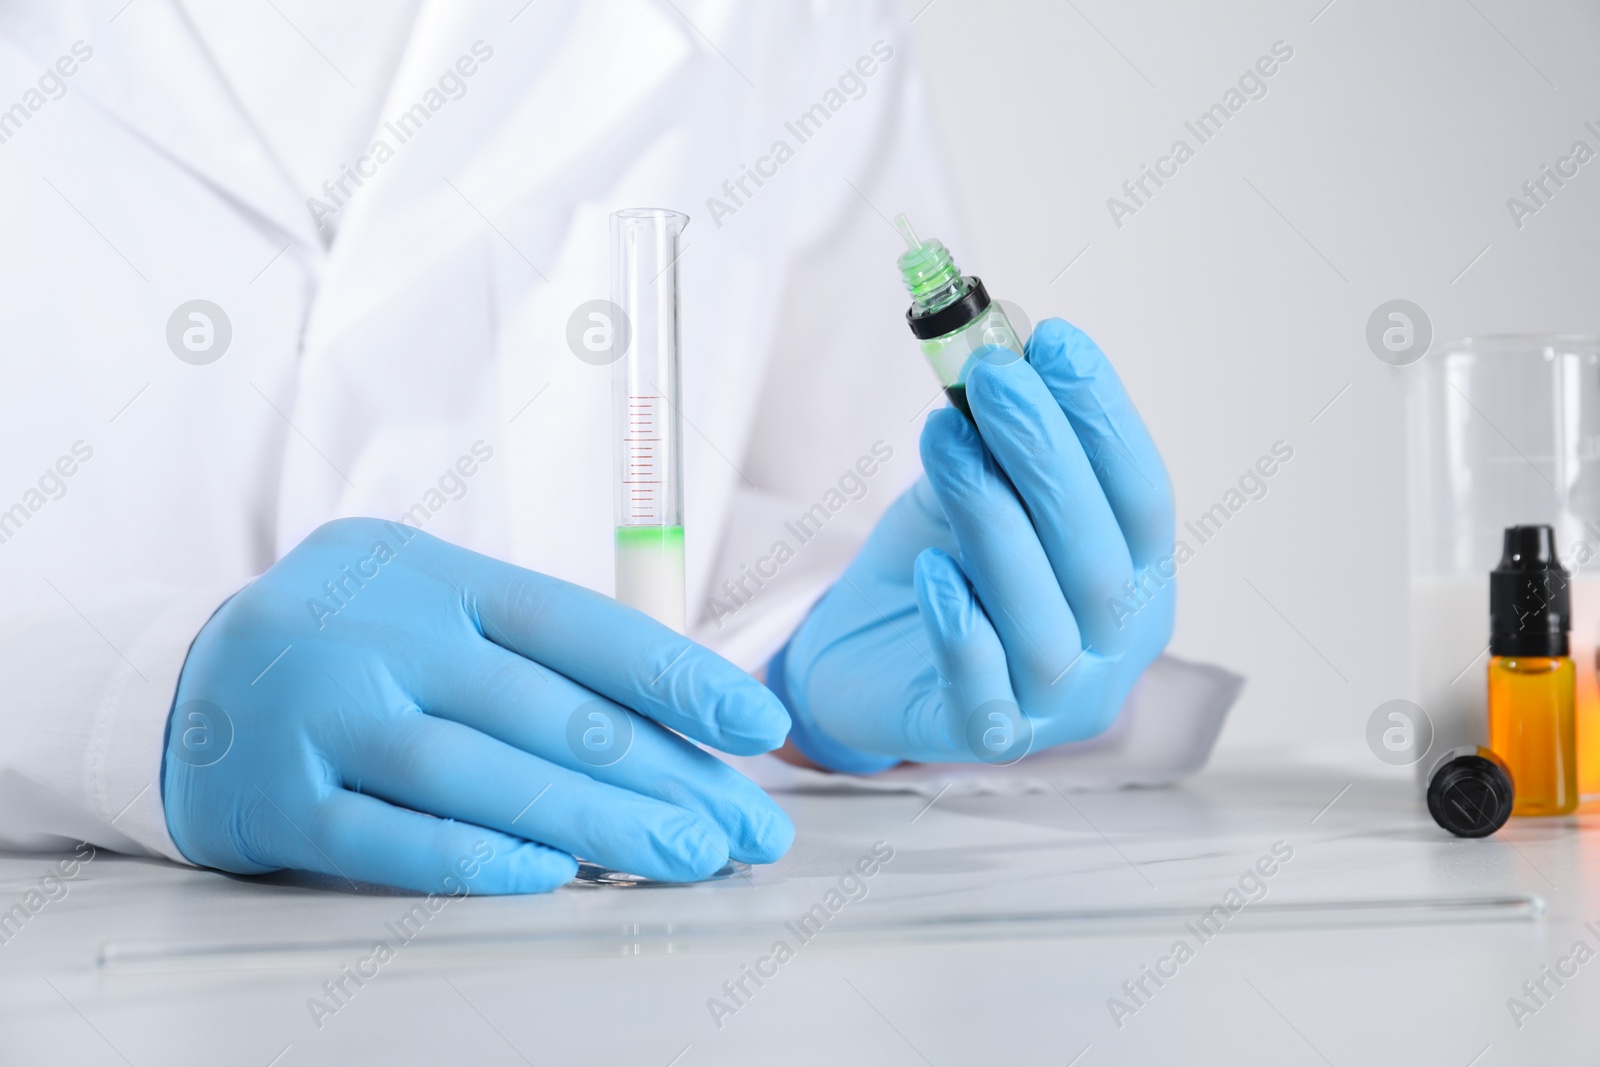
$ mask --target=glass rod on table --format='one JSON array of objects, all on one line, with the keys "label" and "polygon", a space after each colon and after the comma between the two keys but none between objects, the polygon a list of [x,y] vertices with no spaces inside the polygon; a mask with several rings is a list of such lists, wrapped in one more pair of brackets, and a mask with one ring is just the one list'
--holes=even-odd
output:
[{"label": "glass rod on table", "polygon": [[681,232],[689,220],[686,215],[666,209],[632,208],[611,215],[612,299],[624,315],[629,337],[624,357],[617,361],[613,389],[615,473],[615,566],[616,598],[680,632],[686,629],[683,507],[682,503],[678,262]]}]

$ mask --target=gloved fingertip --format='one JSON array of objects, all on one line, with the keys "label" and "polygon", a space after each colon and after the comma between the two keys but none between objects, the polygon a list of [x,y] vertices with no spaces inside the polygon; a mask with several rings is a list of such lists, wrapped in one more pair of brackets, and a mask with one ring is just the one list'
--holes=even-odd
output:
[{"label": "gloved fingertip", "polygon": [[792,727],[789,712],[782,702],[770,689],[751,679],[748,685],[743,684],[717,695],[713,715],[714,736],[706,741],[723,751],[736,755],[757,755],[781,747]]},{"label": "gloved fingertip", "polygon": [[975,404],[984,407],[993,404],[1005,395],[1003,376],[1005,369],[980,362],[967,373],[966,391],[969,407]]},{"label": "gloved fingertip", "polygon": [[929,415],[919,441],[919,449],[925,470],[932,474],[954,463],[973,459],[983,447],[978,433],[966,416],[951,407],[935,411]]},{"label": "gloved fingertip", "polygon": [[1052,371],[1077,379],[1092,378],[1109,365],[1100,349],[1090,337],[1077,327],[1060,318],[1051,318],[1042,322],[1036,327],[1027,347],[1029,360],[1042,375]]},{"label": "gloved fingertip", "polygon": [[787,853],[793,842],[795,834],[793,823],[782,809],[770,801],[752,812],[744,839],[729,849],[732,858],[749,863],[766,864],[775,862]]},{"label": "gloved fingertip", "polygon": [[914,562],[914,569],[917,574],[927,574],[930,578],[938,576],[960,575],[959,566],[951,555],[943,549],[936,546],[930,546],[919,553]]},{"label": "gloved fingertip", "polygon": [[969,421],[958,409],[951,407],[942,407],[931,412],[925,422],[923,434],[925,440],[929,434],[948,436],[958,439],[976,439],[976,434]]},{"label": "gloved fingertip", "polygon": [[990,427],[985,420],[998,417],[1008,422],[1027,417],[1035,406],[1054,402],[1040,373],[1034,366],[1019,358],[1007,363],[987,362],[974,367],[968,376],[968,401],[980,425],[986,432]]},{"label": "gloved fingertip", "polygon": [[1035,326],[1027,345],[1030,357],[1034,354],[1035,349],[1059,349],[1065,346],[1072,336],[1081,332],[1061,317],[1051,317],[1042,321]]},{"label": "gloved fingertip", "polygon": [[704,880],[717,872],[727,863],[729,856],[729,843],[721,828],[707,820],[702,820],[687,812],[668,823],[656,840],[658,857],[665,880],[687,882]]},{"label": "gloved fingertip", "polygon": [[493,895],[531,894],[549,892],[569,882],[577,874],[577,861],[567,853],[536,842],[522,842],[502,852],[493,859],[483,864],[481,878],[468,883],[472,892]]}]

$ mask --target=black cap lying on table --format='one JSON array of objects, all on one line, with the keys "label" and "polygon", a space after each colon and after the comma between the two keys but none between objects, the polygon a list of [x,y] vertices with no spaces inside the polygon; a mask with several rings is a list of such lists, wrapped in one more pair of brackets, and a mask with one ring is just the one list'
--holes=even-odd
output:
[{"label": "black cap lying on table", "polygon": [[1465,746],[1445,753],[1436,764],[1431,774],[1426,796],[1430,813],[1437,824],[1457,836],[1475,838],[1492,834],[1505,824],[1512,811],[1514,789],[1508,768],[1491,750],[1474,746]]}]

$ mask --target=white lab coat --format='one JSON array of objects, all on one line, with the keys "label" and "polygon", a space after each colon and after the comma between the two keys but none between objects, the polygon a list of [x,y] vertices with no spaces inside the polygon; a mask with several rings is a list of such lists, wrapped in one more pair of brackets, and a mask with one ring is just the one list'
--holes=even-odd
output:
[{"label": "white lab coat", "polygon": [[[180,0],[29,0],[0,14],[0,106],[0,172],[0,304],[5,360],[0,456],[0,847],[50,849],[74,842],[181,859],[166,830],[158,783],[168,710],[189,642],[218,605],[324,521],[344,515],[418,516],[428,533],[606,592],[612,590],[610,371],[578,360],[565,340],[573,309],[608,292],[607,214],[621,206],[671,206],[692,215],[682,262],[688,581],[692,635],[752,669],[773,651],[846,562],[879,513],[918,473],[916,434],[938,391],[903,323],[890,215],[905,209],[930,233],[954,234],[952,199],[897,2],[744,3],[684,0],[422,0],[380,117],[414,116],[405,142],[379,125],[393,155],[360,165],[370,174],[336,210],[337,239],[326,245],[308,196],[262,131],[315,126],[318,112],[248,116]],[[723,590],[786,536],[784,523],[831,497],[841,475],[880,441],[893,457],[762,590],[734,599]],[[165,338],[173,309],[198,297],[222,307],[233,329],[228,351],[207,366],[177,359]],[[458,99],[437,90],[463,57],[476,57]],[[476,447],[493,453],[468,479],[449,474]],[[733,198],[724,188],[758,165],[770,175]],[[810,112],[803,142],[789,124]]]}]

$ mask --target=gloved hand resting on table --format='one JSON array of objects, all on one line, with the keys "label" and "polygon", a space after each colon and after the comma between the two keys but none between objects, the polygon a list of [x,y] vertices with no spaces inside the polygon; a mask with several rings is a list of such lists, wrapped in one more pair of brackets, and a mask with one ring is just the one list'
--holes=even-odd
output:
[{"label": "gloved hand resting on table", "polygon": [[[921,436],[924,476],[889,508],[856,559],[768,667],[768,682],[791,709],[793,746],[815,763],[839,771],[873,773],[903,760],[1013,762],[1031,751],[1096,735],[1111,725],[1134,682],[1165,647],[1173,626],[1174,512],[1170,483],[1155,445],[1107,360],[1090,338],[1062,320],[1048,320],[1033,331],[1025,361],[1003,349],[984,350],[969,373],[966,394],[978,428],[953,408],[933,412]],[[1130,598],[1130,580],[1144,591]]]},{"label": "gloved hand resting on table", "polygon": [[576,856],[654,879],[681,881],[707,877],[730,859],[771,863],[788,849],[794,830],[782,810],[757,786],[671,730],[731,753],[756,754],[782,744],[789,718],[773,694],[740,669],[642,614],[591,591],[470,552],[396,523],[351,518],[326,524],[216,612],[195,639],[180,677],[164,760],[163,791],[168,827],[182,854],[195,863],[245,875],[289,868],[434,893],[466,882],[473,893],[548,891],[573,877]]}]

